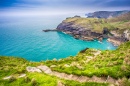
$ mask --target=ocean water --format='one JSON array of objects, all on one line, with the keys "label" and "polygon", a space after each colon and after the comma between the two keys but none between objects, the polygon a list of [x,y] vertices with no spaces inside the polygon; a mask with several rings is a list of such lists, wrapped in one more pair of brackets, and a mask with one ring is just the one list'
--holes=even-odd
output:
[{"label": "ocean water", "polygon": [[94,41],[84,41],[75,39],[71,36],[63,33],[61,32],[44,32],[41,30],[46,29],[52,29],[56,28],[58,24],[62,22],[66,17],[66,16],[55,16],[33,17],[11,17],[7,16],[9,17],[0,17],[0,55],[9,56],[15,56],[22,57],[30,61],[38,61],[47,60],[47,59],[51,60],[55,58],[57,59],[64,58],[68,56],[73,56],[77,54],[80,50],[87,48],[93,48],[103,50],[113,50],[117,48],[114,46],[105,39],[104,39],[102,43],[96,40]]}]

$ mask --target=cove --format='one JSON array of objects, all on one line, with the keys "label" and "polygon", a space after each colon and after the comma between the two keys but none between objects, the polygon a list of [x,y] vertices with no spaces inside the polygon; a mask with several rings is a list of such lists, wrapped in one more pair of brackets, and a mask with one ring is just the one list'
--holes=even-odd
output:
[{"label": "cove", "polygon": [[[30,61],[34,61],[51,60],[55,58],[57,59],[64,58],[69,57],[67,56],[72,56],[76,55],[79,51],[84,49],[87,48],[91,48],[103,50],[113,50],[117,48],[112,44],[108,42],[107,43],[107,39],[104,39],[101,44],[98,40],[90,41],[84,41],[75,39],[71,36],[61,32],[44,32],[41,30],[48,28],[56,28],[56,27],[63,18],[59,18],[59,20],[55,21],[55,17],[50,19],[42,18],[37,18],[32,20],[32,18],[28,19],[17,19],[13,18],[16,20],[8,19],[1,19],[0,22],[0,55],[13,56],[23,57],[24,58]],[[49,21],[48,23],[45,21]]]}]

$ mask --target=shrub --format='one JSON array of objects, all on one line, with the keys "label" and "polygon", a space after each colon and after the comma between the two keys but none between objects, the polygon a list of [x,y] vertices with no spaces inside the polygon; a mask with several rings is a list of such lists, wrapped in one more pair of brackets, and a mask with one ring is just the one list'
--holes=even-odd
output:
[{"label": "shrub", "polygon": [[26,83],[30,82],[31,81],[29,77],[25,77],[24,80]]},{"label": "shrub", "polygon": [[9,82],[13,82],[17,80],[16,79],[13,75],[9,80]]},{"label": "shrub", "polygon": [[37,81],[33,78],[31,81],[32,86],[37,86],[38,85]]}]

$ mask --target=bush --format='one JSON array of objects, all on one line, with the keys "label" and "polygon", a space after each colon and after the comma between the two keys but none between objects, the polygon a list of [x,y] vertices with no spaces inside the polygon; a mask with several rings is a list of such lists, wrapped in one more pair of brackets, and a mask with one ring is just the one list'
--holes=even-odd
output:
[{"label": "bush", "polygon": [[16,79],[13,75],[9,80],[9,82],[13,82],[17,80]]},{"label": "bush", "polygon": [[37,86],[38,85],[37,81],[33,78],[31,81],[32,86]]},{"label": "bush", "polygon": [[31,81],[29,77],[25,77],[24,80],[26,83],[30,82]]}]

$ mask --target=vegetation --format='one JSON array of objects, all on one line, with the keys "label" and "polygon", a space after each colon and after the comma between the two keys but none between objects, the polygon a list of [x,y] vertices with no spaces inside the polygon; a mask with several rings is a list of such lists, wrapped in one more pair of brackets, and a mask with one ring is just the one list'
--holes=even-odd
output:
[{"label": "vegetation", "polygon": [[[101,51],[101,53],[97,55],[95,54],[100,51],[98,50],[92,49],[88,49],[84,52],[79,52],[78,55],[77,55],[73,57],[71,56],[67,58],[58,60],[53,60],[42,62],[29,62],[22,58],[11,57],[1,56],[0,59],[0,75],[0,86],[57,86],[58,82],[59,81],[66,86],[107,86],[110,84],[106,83],[102,83],[88,82],[81,83],[76,81],[72,81],[61,79],[57,77],[48,75],[43,73],[30,73],[26,72],[26,67],[29,66],[37,66],[42,64],[47,65],[53,70],[60,72],[65,72],[65,73],[77,75],[82,76],[82,75],[85,76],[93,77],[91,76],[105,77],[110,76],[117,79],[121,78],[120,79],[119,84],[120,82],[121,86],[129,86],[130,82],[129,80],[130,74],[130,42],[129,42],[122,44],[117,50],[111,51],[105,50],[107,51]],[[9,76],[12,75],[12,77],[11,78],[7,80],[3,80],[3,77],[8,76]],[[25,75],[26,73],[26,77],[20,78],[18,78],[19,75],[24,73]],[[52,66],[53,64],[53,68]]]},{"label": "vegetation", "polygon": [[[129,29],[130,29],[130,13],[125,13],[127,14],[124,14],[114,18],[110,18],[106,19],[101,18],[97,19],[99,18],[83,18],[77,17],[67,18],[67,19],[62,22],[64,22],[69,23],[67,22],[73,23],[73,27],[82,27],[86,29],[92,29],[90,30],[95,31],[101,33],[104,27],[108,28],[110,30],[117,30],[117,33],[122,33],[124,30]],[[117,29],[118,27],[118,31]]]},{"label": "vegetation", "polygon": [[[57,77],[43,73],[30,73],[26,71],[26,67],[29,66],[33,66],[35,67],[41,65],[46,65],[52,69],[54,71],[81,76],[94,77],[92,76],[103,77],[107,78],[109,76],[117,80],[119,80],[119,84],[122,86],[129,86],[130,84],[130,79],[129,81],[130,75],[130,42],[127,42],[118,47],[118,49],[114,50],[109,50],[101,51],[93,49],[88,49],[78,53],[76,56],[72,56],[62,59],[56,60],[49,60],[41,62],[30,62],[22,58],[4,56],[0,56],[0,86],[57,86],[59,81],[66,86],[107,86],[110,84],[108,83],[104,83],[86,82],[82,83],[80,82],[68,80],[61,79]],[[104,19],[92,18],[80,18],[78,17],[68,18],[62,22],[64,22],[68,23],[68,22],[72,23],[73,27],[82,27],[86,29],[90,29],[93,31],[99,32],[101,33],[104,27],[108,28],[111,31],[116,31],[116,33],[121,33],[125,30],[130,28],[130,13],[128,13],[115,18]],[[18,77],[22,74],[26,74],[26,76],[21,78]],[[10,78],[5,80],[3,78],[7,76],[10,76]]]},{"label": "vegetation", "polygon": [[[64,84],[66,86],[107,86],[110,84],[108,83],[84,82],[84,83],[70,80],[66,80],[50,75],[43,73],[44,72],[40,73],[32,72],[34,73],[28,72],[26,71],[26,67],[29,66],[33,66],[35,67],[41,65],[46,65],[52,69],[54,71],[81,76],[94,77],[92,76],[103,77],[107,78],[109,76],[119,81],[120,86],[129,86],[130,84],[130,42],[127,42],[118,47],[116,50],[109,50],[101,51],[93,49],[87,49],[80,52],[75,56],[71,56],[63,59],[56,60],[49,60],[41,62],[30,62],[22,58],[4,56],[0,56],[0,86],[57,86],[60,82],[60,84]],[[109,29],[111,31],[115,30],[120,33],[121,33],[126,29],[130,29],[130,13],[128,13],[115,18],[104,19],[92,18],[80,18],[78,17],[68,18],[62,22],[69,22],[73,24],[73,27],[82,27],[86,29],[90,29],[94,31],[99,32],[101,33],[103,28],[105,27]],[[3,78],[7,76],[10,76],[10,78],[4,80]],[[24,74],[27,76],[23,77],[18,77],[22,74]]]},{"label": "vegetation", "polygon": [[108,84],[106,83],[101,83],[89,82],[81,83],[74,81],[69,81],[67,80],[62,83],[66,86],[108,86]]},{"label": "vegetation", "polygon": [[[97,85],[102,86],[108,86],[108,84],[106,83],[97,83],[91,82],[81,83],[79,82],[66,80],[58,78],[54,76],[52,76],[42,73],[30,73],[26,71],[26,67],[29,66],[36,66],[41,65],[44,63],[42,62],[30,62],[22,58],[12,57],[4,56],[0,56],[0,86],[57,86],[58,82],[58,81],[62,81],[60,82],[67,86],[77,86],[75,85],[83,86],[87,85],[88,86],[93,86]],[[26,76],[21,78],[17,77],[21,74],[26,74]],[[12,76],[12,77],[6,80],[2,79],[7,76]]]},{"label": "vegetation", "polygon": [[[100,76],[105,77],[110,76],[116,79],[125,77],[128,78],[130,77],[130,46],[130,42],[128,42],[120,46],[117,50],[111,51],[106,50],[101,52],[99,55],[95,56],[93,55],[98,51],[96,50],[90,49],[83,53],[78,53],[78,55],[73,57],[70,57],[56,61],[55,60],[51,61],[47,61],[44,63],[50,67],[53,65],[57,65],[54,67],[52,67],[52,70],[60,72],[64,72],[69,74],[80,75],[78,76],[84,75],[82,76],[87,76],[91,77],[95,75],[95,76],[102,77]],[[93,59],[89,61],[88,61],[89,58],[91,58]],[[93,58],[91,57],[95,57]]]},{"label": "vegetation", "polygon": [[[88,49],[84,52],[80,52],[75,56],[73,57],[71,56],[67,58],[58,60],[50,60],[43,62],[30,62],[22,58],[12,57],[0,56],[0,86],[57,86],[58,82],[59,81],[66,86],[107,86],[110,84],[106,83],[101,83],[89,82],[81,83],[76,81],[72,81],[61,79],[57,77],[49,75],[42,73],[30,73],[26,71],[26,67],[29,66],[47,65],[48,66],[53,70],[60,72],[82,76],[86,76],[90,77],[95,76],[102,77],[106,77],[110,76],[116,79],[119,79],[120,77],[120,84],[123,86],[129,86],[130,82],[129,80],[130,76],[130,42],[128,42],[123,44],[118,48],[119,49],[112,51],[108,50],[102,51],[99,55],[99,50],[92,49]],[[6,76],[10,76],[10,75],[13,76],[9,79],[5,80],[2,79]],[[26,77],[20,78],[17,77],[21,74],[26,74]]]}]

